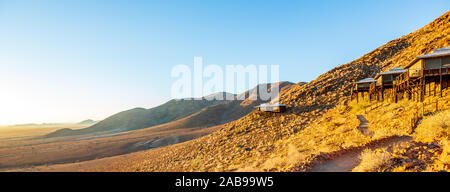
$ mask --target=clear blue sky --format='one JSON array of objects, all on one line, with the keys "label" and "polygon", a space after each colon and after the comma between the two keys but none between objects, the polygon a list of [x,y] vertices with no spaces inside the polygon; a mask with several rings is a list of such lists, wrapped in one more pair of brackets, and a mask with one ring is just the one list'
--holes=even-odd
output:
[{"label": "clear blue sky", "polygon": [[44,1],[40,0],[18,1],[0,0],[0,124],[80,121],[88,118],[101,119],[120,111],[135,107],[153,107],[170,99],[170,86],[176,80],[170,77],[171,68],[178,64],[193,64],[193,56],[203,56],[205,64],[232,65],[239,64],[271,65],[280,64],[280,79],[294,82],[310,81],[334,67],[351,61],[391,40],[411,32],[427,24],[450,9],[450,0],[368,1],[268,1],[192,0],[162,1],[66,0]]}]

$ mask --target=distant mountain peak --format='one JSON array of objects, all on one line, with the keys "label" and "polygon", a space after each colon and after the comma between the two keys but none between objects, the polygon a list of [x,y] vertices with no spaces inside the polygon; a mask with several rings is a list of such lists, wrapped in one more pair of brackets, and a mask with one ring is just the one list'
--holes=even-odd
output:
[{"label": "distant mountain peak", "polygon": [[217,98],[221,95],[222,96],[221,99],[222,97],[224,101],[225,100],[228,98],[233,98],[237,95],[231,93],[225,92],[216,92],[218,93],[214,93],[203,97],[201,98],[208,100],[214,100],[212,99]]},{"label": "distant mountain peak", "polygon": [[86,119],[88,120],[84,120],[78,123],[78,125],[91,125],[96,123],[98,122],[91,119]]}]

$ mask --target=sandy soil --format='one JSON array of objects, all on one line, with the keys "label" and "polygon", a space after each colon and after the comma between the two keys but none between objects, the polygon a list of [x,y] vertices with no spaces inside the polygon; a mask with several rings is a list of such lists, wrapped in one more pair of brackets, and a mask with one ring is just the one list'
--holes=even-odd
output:
[{"label": "sandy soil", "polygon": [[[23,139],[7,140],[2,140],[0,147],[0,171],[5,171],[26,168],[32,169],[37,166],[47,166],[66,163],[74,163],[114,156],[140,151],[187,141],[207,134],[221,127],[219,126],[204,128],[202,127],[175,129],[169,124],[129,132],[89,135],[73,137],[64,137],[45,139],[31,139],[27,138]],[[70,171],[79,171],[73,169]]]}]

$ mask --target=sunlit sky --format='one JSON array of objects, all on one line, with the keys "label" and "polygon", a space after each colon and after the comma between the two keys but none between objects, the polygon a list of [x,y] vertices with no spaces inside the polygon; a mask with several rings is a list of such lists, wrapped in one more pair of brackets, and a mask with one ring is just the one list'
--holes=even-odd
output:
[{"label": "sunlit sky", "polygon": [[46,1],[37,0],[21,1],[0,0],[0,125],[10,124],[56,122],[78,122],[89,118],[99,120],[117,112],[136,107],[150,108],[170,100],[170,88],[175,79],[170,76],[171,67],[180,64],[192,65],[194,56],[203,56],[204,64],[231,65],[280,65],[280,79],[293,82],[310,81],[334,67],[351,61],[391,40],[407,34],[425,25],[450,9],[449,0],[367,1],[270,1],[190,0],[168,1],[121,1],[107,0],[103,1],[85,0],[68,1],[64,0]]}]

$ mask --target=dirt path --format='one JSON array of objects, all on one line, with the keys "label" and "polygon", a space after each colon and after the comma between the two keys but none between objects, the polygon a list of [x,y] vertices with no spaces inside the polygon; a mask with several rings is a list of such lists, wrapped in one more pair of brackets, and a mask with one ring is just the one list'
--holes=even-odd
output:
[{"label": "dirt path", "polygon": [[381,141],[376,141],[363,147],[356,148],[353,150],[348,151],[331,160],[326,161],[318,164],[313,167],[309,172],[346,172],[350,171],[357,166],[360,162],[359,155],[366,149],[371,149],[373,150],[379,148],[390,147],[401,144],[401,143],[406,142],[412,139],[411,137],[405,136],[400,137],[394,136]]},{"label": "dirt path", "polygon": [[359,118],[360,124],[358,127],[358,128],[364,135],[369,136],[373,136],[373,132],[372,132],[368,129],[369,127],[369,121],[362,115],[357,115],[358,120]]},{"label": "dirt path", "polygon": [[[374,150],[374,149],[394,146],[407,141],[411,140],[411,137],[403,136],[402,137],[396,136],[372,142],[362,147],[357,147],[351,150],[346,151],[336,157],[332,159],[318,164],[312,167],[311,172],[346,172],[350,171],[354,168],[359,164],[361,160],[359,158],[360,154],[366,149],[370,149]],[[362,115],[357,115],[357,117],[360,121],[358,128],[364,135],[368,136],[372,136],[373,134],[369,129],[368,131],[369,124],[368,120]]]}]

